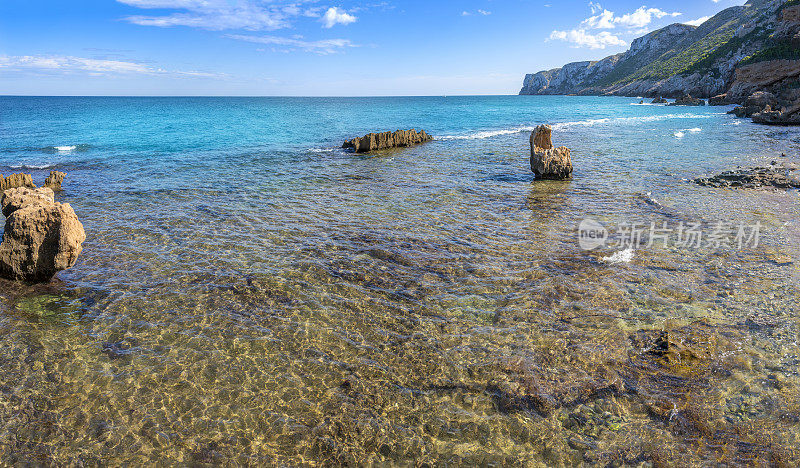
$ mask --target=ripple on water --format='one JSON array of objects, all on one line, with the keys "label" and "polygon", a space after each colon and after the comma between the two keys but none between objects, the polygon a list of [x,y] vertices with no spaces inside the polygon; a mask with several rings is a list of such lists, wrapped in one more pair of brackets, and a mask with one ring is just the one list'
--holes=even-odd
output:
[{"label": "ripple on water", "polygon": [[[46,287],[0,283],[0,342],[6,351],[0,359],[3,463],[338,465],[385,464],[474,465],[679,464],[796,464],[800,417],[797,365],[797,233],[790,228],[797,215],[796,193],[714,192],[679,180],[685,175],[730,163],[733,126],[701,124],[723,161],[708,162],[662,150],[675,140],[669,130],[694,126],[654,119],[571,126],[561,130],[579,168],[573,181],[531,181],[525,155],[527,135],[517,132],[480,139],[449,140],[371,158],[303,152],[295,158],[249,152],[203,162],[192,157],[159,165],[124,158],[125,172],[111,161],[74,176],[78,182],[60,196],[78,209],[89,235],[79,264]],[[575,227],[588,216],[610,227],[622,222],[759,221],[764,225],[761,247],[741,250],[639,247],[632,262],[614,265],[598,261],[623,250],[611,247],[588,253],[579,249]],[[765,142],[747,137],[735,149],[750,154]],[[643,125],[662,125],[647,139],[639,138]],[[614,139],[592,128],[604,124],[616,129]]]}]

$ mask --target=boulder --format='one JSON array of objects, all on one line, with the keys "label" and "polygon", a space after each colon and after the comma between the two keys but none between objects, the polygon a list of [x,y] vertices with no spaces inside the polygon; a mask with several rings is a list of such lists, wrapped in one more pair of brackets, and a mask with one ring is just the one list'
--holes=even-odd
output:
[{"label": "boulder", "polygon": [[21,187],[36,188],[36,185],[34,185],[32,180],[32,176],[28,174],[19,173],[10,175],[4,178],[0,174],[0,191],[4,191],[10,189]]},{"label": "boulder", "polygon": [[668,101],[662,97],[656,97],[652,102],[652,104],[667,104]]},{"label": "boulder", "polygon": [[55,191],[62,191],[62,184],[66,174],[62,172],[58,171],[51,171],[50,175],[45,179],[44,187],[48,187]]},{"label": "boulder", "polygon": [[3,216],[9,217],[13,212],[32,204],[50,204],[54,203],[54,193],[52,189],[45,187],[35,189],[31,189],[24,187],[11,189],[4,192],[0,200]]},{"label": "boulder", "polygon": [[345,141],[342,147],[346,149],[351,149],[358,153],[362,153],[379,150],[401,147],[407,147],[431,141],[434,139],[424,131],[418,132],[414,129],[409,130],[399,130],[394,132],[374,133],[367,134],[363,137]]},{"label": "boulder", "polygon": [[768,125],[789,126],[800,125],[800,105],[790,109],[780,110],[774,110],[769,105],[763,110],[751,116],[754,123]]},{"label": "boulder", "polygon": [[760,112],[765,108],[757,106],[738,106],[727,113],[729,114],[733,114],[740,118],[747,118],[751,117],[755,114]]},{"label": "boulder", "polygon": [[82,250],[82,244],[86,238],[84,228],[69,204],[53,202],[53,191],[48,188],[33,190],[25,188],[16,188],[5,192],[2,201],[3,213],[7,216],[0,251],[0,274],[8,279],[38,282],[49,281],[57,272],[73,266]]},{"label": "boulder", "polygon": [[564,147],[555,148],[551,142],[552,128],[548,125],[539,125],[532,133],[530,138],[531,152],[530,162],[531,168],[537,179],[542,179],[565,180],[571,177],[573,170],[573,166],[571,160],[571,152],[568,148]]},{"label": "boulder", "polygon": [[727,94],[722,94],[711,97],[708,102],[709,106],[722,106],[730,104]]},{"label": "boulder", "polygon": [[671,106],[705,106],[705,101],[701,99],[695,98],[688,94],[678,99],[674,102],[669,104]]},{"label": "boulder", "polygon": [[750,95],[745,101],[744,106],[747,107],[757,107],[763,109],[769,106],[774,107],[778,105],[778,101],[775,95],[769,92],[763,91],[759,91]]}]

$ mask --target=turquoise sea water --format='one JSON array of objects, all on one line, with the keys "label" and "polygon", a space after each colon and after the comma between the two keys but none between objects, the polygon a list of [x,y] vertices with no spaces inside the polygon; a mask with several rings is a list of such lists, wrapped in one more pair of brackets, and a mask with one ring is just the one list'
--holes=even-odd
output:
[{"label": "turquoise sea water", "polygon": [[[628,98],[502,96],[498,97],[346,98],[67,98],[0,97],[0,173],[29,172],[39,184],[52,169],[68,173],[59,201],[70,202],[84,224],[88,235],[79,263],[46,286],[0,282],[0,452],[2,463],[166,464],[403,465],[513,465],[763,463],[797,464],[800,429],[798,265],[798,192],[714,190],[693,185],[690,180],[741,166],[800,162],[800,129],[761,127],[725,114],[728,108],[650,106]],[[608,226],[692,223],[762,225],[760,244],[741,248],[643,245],[621,257],[622,247],[583,252],[575,228],[588,217]],[[528,164],[530,130],[540,122],[554,125],[554,143],[572,148],[575,173],[572,182],[534,181]],[[429,145],[358,156],[338,149],[342,141],[369,131],[422,128],[437,138]]]}]

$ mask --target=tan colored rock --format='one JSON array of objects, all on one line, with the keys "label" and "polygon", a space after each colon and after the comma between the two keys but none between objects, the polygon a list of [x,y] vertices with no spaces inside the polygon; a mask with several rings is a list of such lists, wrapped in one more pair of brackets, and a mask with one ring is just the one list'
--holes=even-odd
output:
[{"label": "tan colored rock", "polygon": [[545,179],[562,180],[571,178],[573,167],[571,160],[571,152],[568,148],[564,147],[555,148],[551,142],[552,128],[548,125],[539,125],[532,133],[530,138],[531,152],[530,162],[531,168],[537,179]]},{"label": "tan colored rock", "polygon": [[434,139],[424,131],[418,132],[414,129],[409,130],[399,130],[395,132],[371,133],[363,137],[345,141],[342,147],[348,149],[352,149],[357,153],[361,153],[385,149],[401,147],[407,147],[431,141]]},{"label": "tan colored rock", "polygon": [[708,102],[709,106],[723,106],[729,104],[728,98],[727,94],[722,94],[711,97]]},{"label": "tan colored rock", "polygon": [[34,189],[19,187],[5,191],[0,202],[6,221],[0,251],[0,274],[8,279],[31,281],[49,281],[57,272],[73,266],[82,250],[82,244],[86,238],[84,229],[70,205],[54,202],[54,191],[48,187]]},{"label": "tan colored rock", "polygon": [[36,186],[32,180],[32,176],[28,174],[19,173],[10,175],[4,178],[0,174],[0,191],[4,191],[10,189],[21,187],[36,188]]},{"label": "tan colored rock", "polygon": [[48,187],[55,191],[61,191],[63,181],[66,175],[64,172],[56,171],[51,171],[50,175],[45,179],[44,187]]},{"label": "tan colored rock", "polygon": [[754,93],[768,88],[773,85],[787,79],[800,76],[800,60],[771,60],[752,64],[737,68],[734,81],[730,89],[727,94],[732,101],[741,101]]},{"label": "tan colored rock", "polygon": [[771,106],[767,105],[765,109],[758,113],[752,115],[753,122],[756,123],[766,125],[789,126],[795,126],[800,125],[800,103],[797,103],[792,107],[781,110],[773,110]]},{"label": "tan colored rock", "polygon": [[54,194],[53,190],[47,187],[32,189],[25,187],[10,189],[3,192],[0,202],[2,209],[3,216],[9,217],[13,212],[32,204],[50,204],[54,203]]},{"label": "tan colored rock", "polygon": [[538,126],[532,134],[532,144],[534,148],[538,148],[544,150],[549,150],[554,148],[552,142],[552,130],[551,126],[547,125]]}]

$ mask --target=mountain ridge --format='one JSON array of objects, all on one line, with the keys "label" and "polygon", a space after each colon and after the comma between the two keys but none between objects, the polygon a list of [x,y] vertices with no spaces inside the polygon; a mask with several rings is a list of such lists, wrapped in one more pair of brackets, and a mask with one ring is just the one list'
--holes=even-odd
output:
[{"label": "mountain ridge", "polygon": [[[526,75],[520,95],[563,94],[641,96],[652,97],[678,97],[687,94],[707,98],[726,93],[736,80],[737,70],[747,59],[782,59],[794,53],[800,60],[800,53],[793,35],[800,24],[800,16],[793,12],[800,12],[800,0],[751,0],[742,6],[734,6],[721,11],[698,26],[675,23],[633,40],[629,50],[600,60],[569,63],[562,67]],[[775,34],[785,28],[789,21],[789,42],[776,43]],[[787,9],[793,11],[791,15],[786,14]]]}]

